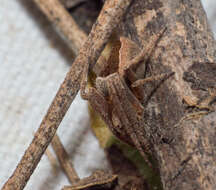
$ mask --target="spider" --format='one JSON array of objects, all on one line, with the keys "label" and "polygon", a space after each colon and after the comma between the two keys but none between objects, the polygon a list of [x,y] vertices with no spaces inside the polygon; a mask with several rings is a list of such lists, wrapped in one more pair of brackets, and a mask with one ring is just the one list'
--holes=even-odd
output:
[{"label": "spider", "polygon": [[[87,86],[88,80],[89,67],[87,65],[84,69],[81,87],[81,94],[82,98],[89,101],[92,107],[96,110],[112,132],[116,136],[123,141],[137,148],[142,155],[145,161],[151,166],[150,162],[148,160],[145,153],[147,152],[149,144],[147,141],[146,136],[142,129],[144,126],[144,117],[143,119],[144,108],[141,103],[143,98],[143,89],[142,85],[147,82],[167,78],[173,74],[173,72],[166,73],[142,79],[140,79],[145,73],[146,64],[153,52],[159,40],[165,32],[165,28],[156,35],[154,35],[148,44],[142,51],[138,47],[134,42],[129,39],[124,37],[120,37],[120,44],[113,47],[111,51],[111,55],[105,64],[103,62],[103,67],[100,71],[96,73],[95,81],[92,87]],[[132,52],[140,52],[134,56]],[[118,46],[120,46],[119,51],[118,50]],[[119,56],[118,60],[115,59]],[[116,52],[118,52],[116,57]]]}]

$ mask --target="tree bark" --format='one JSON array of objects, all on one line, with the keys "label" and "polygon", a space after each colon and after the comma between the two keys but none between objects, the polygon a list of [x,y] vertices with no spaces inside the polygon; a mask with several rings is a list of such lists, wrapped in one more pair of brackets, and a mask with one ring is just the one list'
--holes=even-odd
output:
[{"label": "tree bark", "polygon": [[[198,106],[199,102],[204,101],[215,94],[209,93],[216,88],[216,63],[216,45],[208,24],[206,15],[199,0],[135,0],[121,27],[123,34],[133,40],[142,48],[144,47],[151,35],[155,34],[167,26],[167,30],[158,44],[147,66],[147,76],[152,76],[166,72],[175,71],[175,76],[171,77],[161,84],[153,94],[151,90],[155,85],[146,84],[146,97],[150,97],[147,103],[144,103],[145,109],[145,127],[142,128],[147,134],[148,141],[152,144],[151,155],[157,159],[162,181],[165,190],[187,190],[216,189],[216,114],[214,104],[210,112],[205,112]],[[190,101],[197,100],[195,105],[189,104]]]}]

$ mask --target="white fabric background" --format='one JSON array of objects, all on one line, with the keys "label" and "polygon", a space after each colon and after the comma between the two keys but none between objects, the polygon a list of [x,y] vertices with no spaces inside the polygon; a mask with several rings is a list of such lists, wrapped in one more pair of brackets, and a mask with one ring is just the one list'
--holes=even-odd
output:
[{"label": "white fabric background", "polygon": [[[1,102],[0,111],[0,188],[12,173],[25,150],[31,141],[34,133],[38,127],[51,102],[66,74],[72,61],[70,53],[63,43],[57,36],[50,24],[44,20],[39,11],[35,10],[32,1],[24,0],[1,0],[0,13],[0,98]],[[91,171],[97,168],[106,168],[107,164],[105,157],[96,140],[89,130],[89,121],[86,104],[78,95],[57,132],[69,152],[76,169],[81,177],[89,175]],[[47,156],[43,156],[41,162],[32,176],[25,189],[30,190],[54,190],[61,189],[62,186],[69,184],[66,178],[60,170],[54,172]],[[208,14],[212,27],[216,32],[216,26],[214,18],[216,15],[216,1],[212,0],[203,0],[204,6]]]}]

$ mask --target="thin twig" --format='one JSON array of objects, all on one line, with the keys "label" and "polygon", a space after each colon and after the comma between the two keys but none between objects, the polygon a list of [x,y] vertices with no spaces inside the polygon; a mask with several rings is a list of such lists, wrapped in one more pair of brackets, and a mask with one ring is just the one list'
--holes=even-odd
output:
[{"label": "thin twig", "polygon": [[58,160],[56,158],[48,148],[47,148],[44,154],[46,155],[48,159],[51,164],[52,170],[53,168],[53,172],[56,176],[58,170],[59,170]]},{"label": "thin twig", "polygon": [[73,167],[73,165],[70,160],[69,156],[61,142],[58,136],[56,134],[51,142],[51,144],[56,154],[61,166],[68,178],[71,183],[72,184],[80,180],[79,176],[78,175]]},{"label": "thin twig", "polygon": [[82,31],[75,21],[68,12],[59,1],[60,0],[33,0],[40,9],[55,26],[58,31],[59,31],[66,40],[66,41],[75,53],[77,54],[81,46],[83,45],[87,38],[87,36],[84,31]]},{"label": "thin twig", "polygon": [[56,134],[51,143],[54,150],[60,163],[60,164],[68,178],[71,183],[71,186],[67,186],[62,189],[87,189],[93,189],[96,185],[98,189],[100,185],[101,186],[103,187],[108,186],[108,187],[117,185],[117,180],[118,176],[117,175],[113,175],[110,173],[106,171],[97,170],[94,172],[88,177],[81,179],[78,177],[77,173],[73,167],[72,162],[71,164],[70,159],[59,138]]},{"label": "thin twig", "polygon": [[80,4],[85,2],[86,1],[88,0],[60,0],[61,3],[67,8],[72,8]]},{"label": "thin twig", "polygon": [[[72,49],[75,53],[77,53],[87,38],[87,36],[83,30],[78,26],[76,22],[71,15],[69,15],[68,11],[60,4],[58,0],[46,1],[34,0],[37,5],[41,10],[47,17],[55,26],[58,31],[60,31],[63,36],[66,40],[68,44]],[[69,157],[62,144],[59,137],[56,134],[51,142],[51,144],[54,150],[62,168],[71,183],[73,183],[80,179],[79,178],[71,162],[70,161]],[[68,1],[62,1],[62,3],[66,3]]]},{"label": "thin twig", "polygon": [[[54,136],[59,125],[72,102],[79,90],[83,71],[83,67],[87,64],[93,66],[96,62],[100,54],[108,40],[113,30],[121,20],[128,7],[132,0],[107,0],[102,10],[85,43],[80,50],[79,54],[72,65],[70,70],[56,95],[43,120],[39,128],[35,134],[34,138],[21,160],[13,174],[2,188],[4,190],[22,190],[25,186],[31,175],[36,167],[47,147],[51,141]],[[47,2],[53,0],[46,0]]]},{"label": "thin twig", "polygon": [[[83,30],[77,25],[75,20],[69,14],[60,4],[58,0],[46,1],[42,1],[34,0],[37,5],[41,10],[49,19],[52,23],[54,23],[57,30],[61,31],[64,38],[65,38],[69,45],[74,50],[76,54],[80,48],[82,44],[87,38],[87,36]],[[62,167],[70,182],[73,183],[78,180],[79,180],[79,178],[70,161],[69,157],[62,144],[59,138],[56,134],[51,142],[51,144],[56,154],[61,166]],[[63,1],[64,4],[67,1]]]}]

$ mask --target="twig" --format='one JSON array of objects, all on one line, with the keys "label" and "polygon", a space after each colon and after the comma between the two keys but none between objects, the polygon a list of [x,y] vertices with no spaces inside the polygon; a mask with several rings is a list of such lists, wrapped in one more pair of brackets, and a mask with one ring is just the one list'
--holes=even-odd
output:
[{"label": "twig", "polygon": [[66,40],[66,41],[75,53],[77,54],[81,46],[83,45],[87,38],[87,35],[80,28],[76,23],[75,21],[68,12],[58,0],[45,0],[47,1],[41,0],[34,0],[34,1],[41,10],[47,17],[55,26],[57,30],[61,33]]},{"label": "twig", "polygon": [[53,172],[56,176],[58,169],[59,171],[59,167],[58,162],[56,158],[48,148],[47,148],[44,154],[46,155],[48,159],[51,164],[52,170],[53,168]]},{"label": "twig", "polygon": [[[73,18],[64,7],[60,4],[58,0],[46,1],[34,0],[37,5],[41,10],[47,17],[55,26],[58,31],[60,31],[63,36],[68,44],[76,54],[78,51],[86,40],[87,36],[83,30],[78,26],[76,22]],[[56,134],[51,142],[51,144],[56,154],[61,166],[65,173],[71,183],[73,183],[78,180],[79,180],[79,178],[70,161],[69,157],[62,144],[59,138]],[[67,1],[63,0],[62,3],[66,3]],[[72,3],[76,3],[78,1],[74,2]]]},{"label": "twig", "polygon": [[[87,64],[94,65],[104,47],[110,36],[113,30],[121,20],[128,7],[132,0],[107,0],[102,10],[85,43],[82,47],[79,54],[72,65],[70,70],[56,95],[43,120],[39,128],[35,134],[34,138],[21,160],[13,174],[2,188],[4,190],[20,190],[24,188],[31,175],[36,167],[42,156],[47,147],[51,141],[56,132],[56,131],[64,116],[80,88],[80,84],[84,65]],[[46,2],[50,2],[53,0],[46,0]],[[59,23],[58,21],[55,23]]]},{"label": "twig", "polygon": [[68,154],[61,143],[59,137],[55,135],[51,143],[54,150],[60,163],[60,164],[68,178],[71,183],[71,186],[67,186],[62,189],[84,189],[92,189],[95,187],[99,188],[100,187],[113,187],[118,184],[117,183],[118,176],[105,171],[98,170],[94,172],[88,177],[81,179],[78,176],[71,162],[70,161]]},{"label": "twig", "polygon": [[89,177],[84,177],[86,178],[81,179],[70,186],[66,186],[61,190],[78,190],[97,189],[114,189],[114,188],[118,183],[118,177],[117,175],[113,175],[108,172],[103,171],[99,170],[94,171]]},{"label": "twig", "polygon": [[[48,18],[52,23],[54,23],[57,30],[61,31],[64,38],[67,39],[68,45],[73,48],[71,49],[77,53],[83,43],[87,38],[87,36],[83,30],[78,26],[76,22],[71,15],[69,15],[68,11],[60,4],[58,0],[46,1],[34,0],[37,5],[41,10]],[[68,178],[71,183],[73,183],[80,179],[79,178],[70,161],[69,157],[62,144],[57,134],[56,134],[51,142],[51,144],[56,154],[61,166]],[[68,1],[62,1],[62,3],[66,3]],[[77,1],[76,2],[72,1],[70,2],[76,3]]]},{"label": "twig", "polygon": [[68,178],[71,183],[72,184],[80,180],[80,177],[79,179],[78,175],[73,167],[72,163],[71,162],[68,154],[64,148],[64,147],[61,142],[58,136],[56,134],[51,142],[51,144],[56,154],[61,166]]},{"label": "twig", "polygon": [[71,8],[76,6],[80,4],[85,2],[86,1],[88,0],[60,0],[60,3],[61,1],[66,8]]}]

